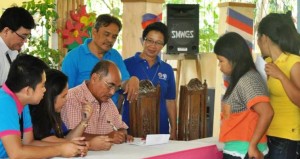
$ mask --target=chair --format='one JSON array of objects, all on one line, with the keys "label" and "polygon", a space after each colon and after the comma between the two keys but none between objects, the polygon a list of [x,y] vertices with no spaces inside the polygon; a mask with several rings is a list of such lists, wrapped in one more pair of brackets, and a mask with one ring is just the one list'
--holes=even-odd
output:
[{"label": "chair", "polygon": [[187,86],[181,86],[180,88],[179,111],[178,134],[178,140],[187,140],[185,141],[202,138],[206,137],[206,109],[207,91],[207,87],[206,80],[203,85],[202,82],[198,79],[197,78],[190,80],[190,81]]},{"label": "chair", "polygon": [[[133,136],[134,137],[144,137],[148,134],[158,134],[159,132],[159,127],[160,103],[160,86],[158,85],[155,87],[150,80],[141,80],[139,85],[140,85],[138,100],[130,103],[130,121],[129,134]],[[122,106],[118,106],[120,111],[121,109],[122,111]],[[117,103],[122,103],[120,98],[119,102]]]},{"label": "chair", "polygon": [[119,94],[118,98],[117,105],[116,104],[119,114],[122,115],[123,109],[123,105],[125,101],[125,96],[123,94]]}]

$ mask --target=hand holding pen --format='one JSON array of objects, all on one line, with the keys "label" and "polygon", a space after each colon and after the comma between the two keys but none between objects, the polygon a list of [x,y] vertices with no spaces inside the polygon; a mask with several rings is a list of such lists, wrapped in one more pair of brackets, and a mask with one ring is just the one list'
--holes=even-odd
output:
[{"label": "hand holding pen", "polygon": [[111,125],[113,130],[116,131],[118,131],[117,127],[111,122],[108,120],[107,119],[107,123]]},{"label": "hand holding pen", "polygon": [[127,131],[124,129],[120,129],[118,130],[116,126],[111,122],[108,119],[107,123],[110,124],[113,130],[113,132],[109,133],[110,138],[112,138],[114,143],[117,144],[119,144],[125,142],[131,142],[133,141],[133,137],[129,135],[127,135]]}]

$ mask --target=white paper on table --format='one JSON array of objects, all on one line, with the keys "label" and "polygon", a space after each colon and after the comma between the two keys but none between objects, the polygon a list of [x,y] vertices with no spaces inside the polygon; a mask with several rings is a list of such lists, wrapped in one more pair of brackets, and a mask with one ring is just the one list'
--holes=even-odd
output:
[{"label": "white paper on table", "polygon": [[170,134],[149,134],[146,136],[146,140],[139,141],[130,143],[130,144],[142,146],[156,145],[168,143],[169,142]]}]

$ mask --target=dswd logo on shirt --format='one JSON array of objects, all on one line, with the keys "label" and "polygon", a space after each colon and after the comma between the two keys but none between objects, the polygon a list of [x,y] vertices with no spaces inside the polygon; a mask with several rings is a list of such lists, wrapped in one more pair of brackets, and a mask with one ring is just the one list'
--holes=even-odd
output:
[{"label": "dswd logo on shirt", "polygon": [[167,80],[167,74],[164,74],[160,72],[158,74],[159,79],[163,80]]}]

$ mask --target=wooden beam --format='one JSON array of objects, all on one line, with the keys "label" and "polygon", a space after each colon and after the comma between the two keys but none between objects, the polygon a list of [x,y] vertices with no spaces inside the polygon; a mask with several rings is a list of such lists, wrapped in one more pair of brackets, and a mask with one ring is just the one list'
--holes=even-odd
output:
[{"label": "wooden beam", "polygon": [[219,2],[218,7],[226,7],[230,6],[241,7],[254,8],[257,6],[254,4],[246,3],[232,2],[223,2],[225,3],[220,3]]},{"label": "wooden beam", "polygon": [[162,0],[120,0],[123,2],[144,2],[157,3],[163,3],[166,1]]}]

